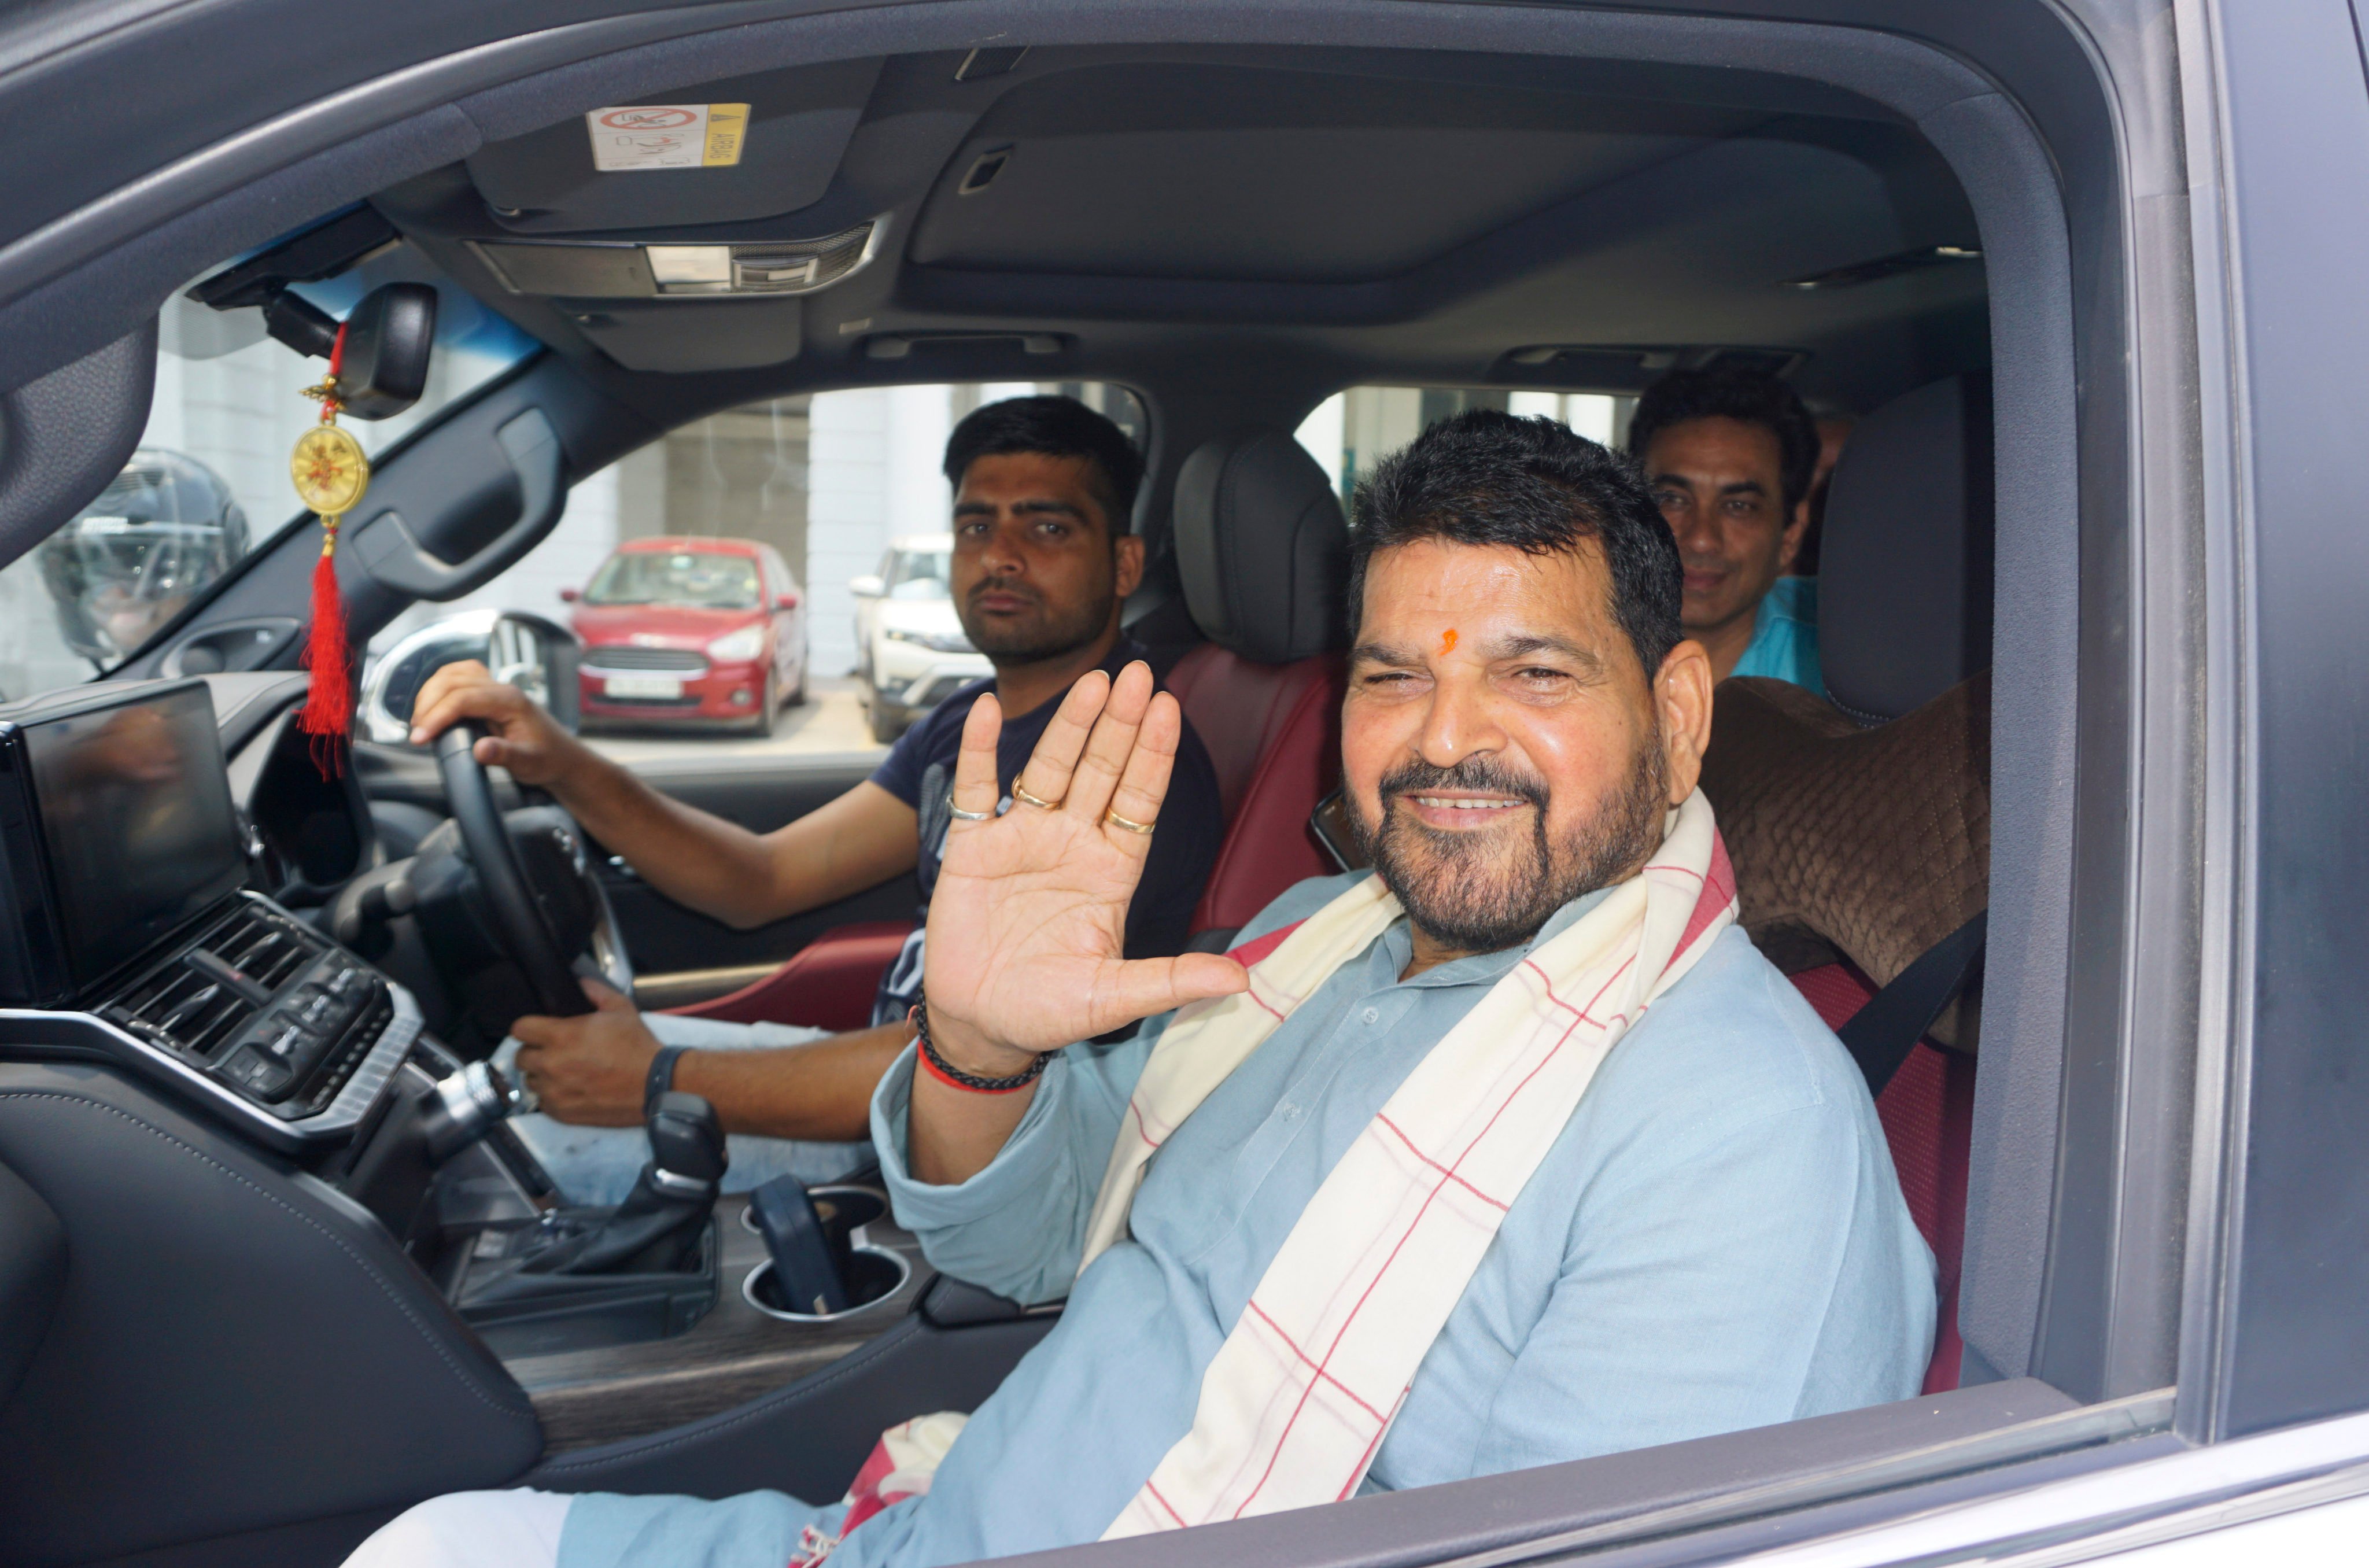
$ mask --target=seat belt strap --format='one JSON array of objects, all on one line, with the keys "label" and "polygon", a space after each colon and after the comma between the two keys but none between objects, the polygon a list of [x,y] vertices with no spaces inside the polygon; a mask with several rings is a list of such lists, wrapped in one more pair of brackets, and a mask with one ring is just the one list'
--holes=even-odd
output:
[{"label": "seat belt strap", "polygon": [[1987,912],[1986,909],[1927,951],[1878,991],[1837,1033],[1864,1074],[1871,1094],[1880,1095],[1943,1008],[1959,992],[1980,960],[1985,948]]}]

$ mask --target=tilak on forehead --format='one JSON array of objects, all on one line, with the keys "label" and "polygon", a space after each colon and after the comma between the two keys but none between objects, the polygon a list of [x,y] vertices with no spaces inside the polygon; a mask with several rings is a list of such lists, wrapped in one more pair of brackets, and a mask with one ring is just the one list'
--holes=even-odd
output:
[{"label": "tilak on forehead", "polygon": [[1443,657],[1453,651],[1458,643],[1458,632],[1452,626],[1443,632],[1439,652]]}]

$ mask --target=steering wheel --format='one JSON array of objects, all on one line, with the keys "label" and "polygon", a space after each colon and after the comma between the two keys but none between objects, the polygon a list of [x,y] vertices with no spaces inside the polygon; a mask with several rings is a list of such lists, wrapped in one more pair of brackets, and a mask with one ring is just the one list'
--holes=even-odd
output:
[{"label": "steering wheel", "polygon": [[[572,1017],[593,1010],[578,979],[579,969],[565,953],[525,872],[504,816],[472,748],[484,728],[467,722],[445,730],[434,745],[447,800],[507,953],[521,970],[540,1013]],[[631,963],[620,940],[606,893],[586,853],[581,831],[560,807],[539,808],[566,823],[559,835],[595,914],[587,969],[630,997],[634,981]]]}]

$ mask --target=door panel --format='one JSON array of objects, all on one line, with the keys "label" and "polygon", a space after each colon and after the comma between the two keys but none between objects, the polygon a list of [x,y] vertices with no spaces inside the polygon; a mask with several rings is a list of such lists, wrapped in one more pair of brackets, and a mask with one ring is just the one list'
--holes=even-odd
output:
[{"label": "door panel", "polygon": [[[616,917],[638,971],[652,976],[689,970],[711,970],[785,959],[830,927],[862,921],[911,920],[920,905],[919,886],[910,873],[840,902],[751,930],[740,931],[684,908],[619,868],[603,867]],[[771,831],[836,798],[869,777],[878,760],[867,754],[817,758],[683,760],[636,765],[635,773],[661,792],[757,832]]]},{"label": "door panel", "polygon": [[604,866],[603,876],[615,917],[638,975],[652,979],[686,971],[704,971],[784,961],[830,927],[858,922],[913,920],[920,903],[919,886],[910,873],[864,892],[789,919],[745,931],[730,927],[669,899],[640,880]]}]

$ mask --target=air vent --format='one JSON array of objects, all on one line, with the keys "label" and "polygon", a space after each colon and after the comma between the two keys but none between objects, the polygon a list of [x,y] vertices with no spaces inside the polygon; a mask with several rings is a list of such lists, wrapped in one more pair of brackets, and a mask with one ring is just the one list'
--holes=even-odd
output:
[{"label": "air vent", "polygon": [[242,900],[189,952],[153,970],[99,1008],[100,1015],[138,1036],[195,1059],[210,1059],[242,1030],[270,994],[277,991],[314,956],[314,944],[292,923]]}]

